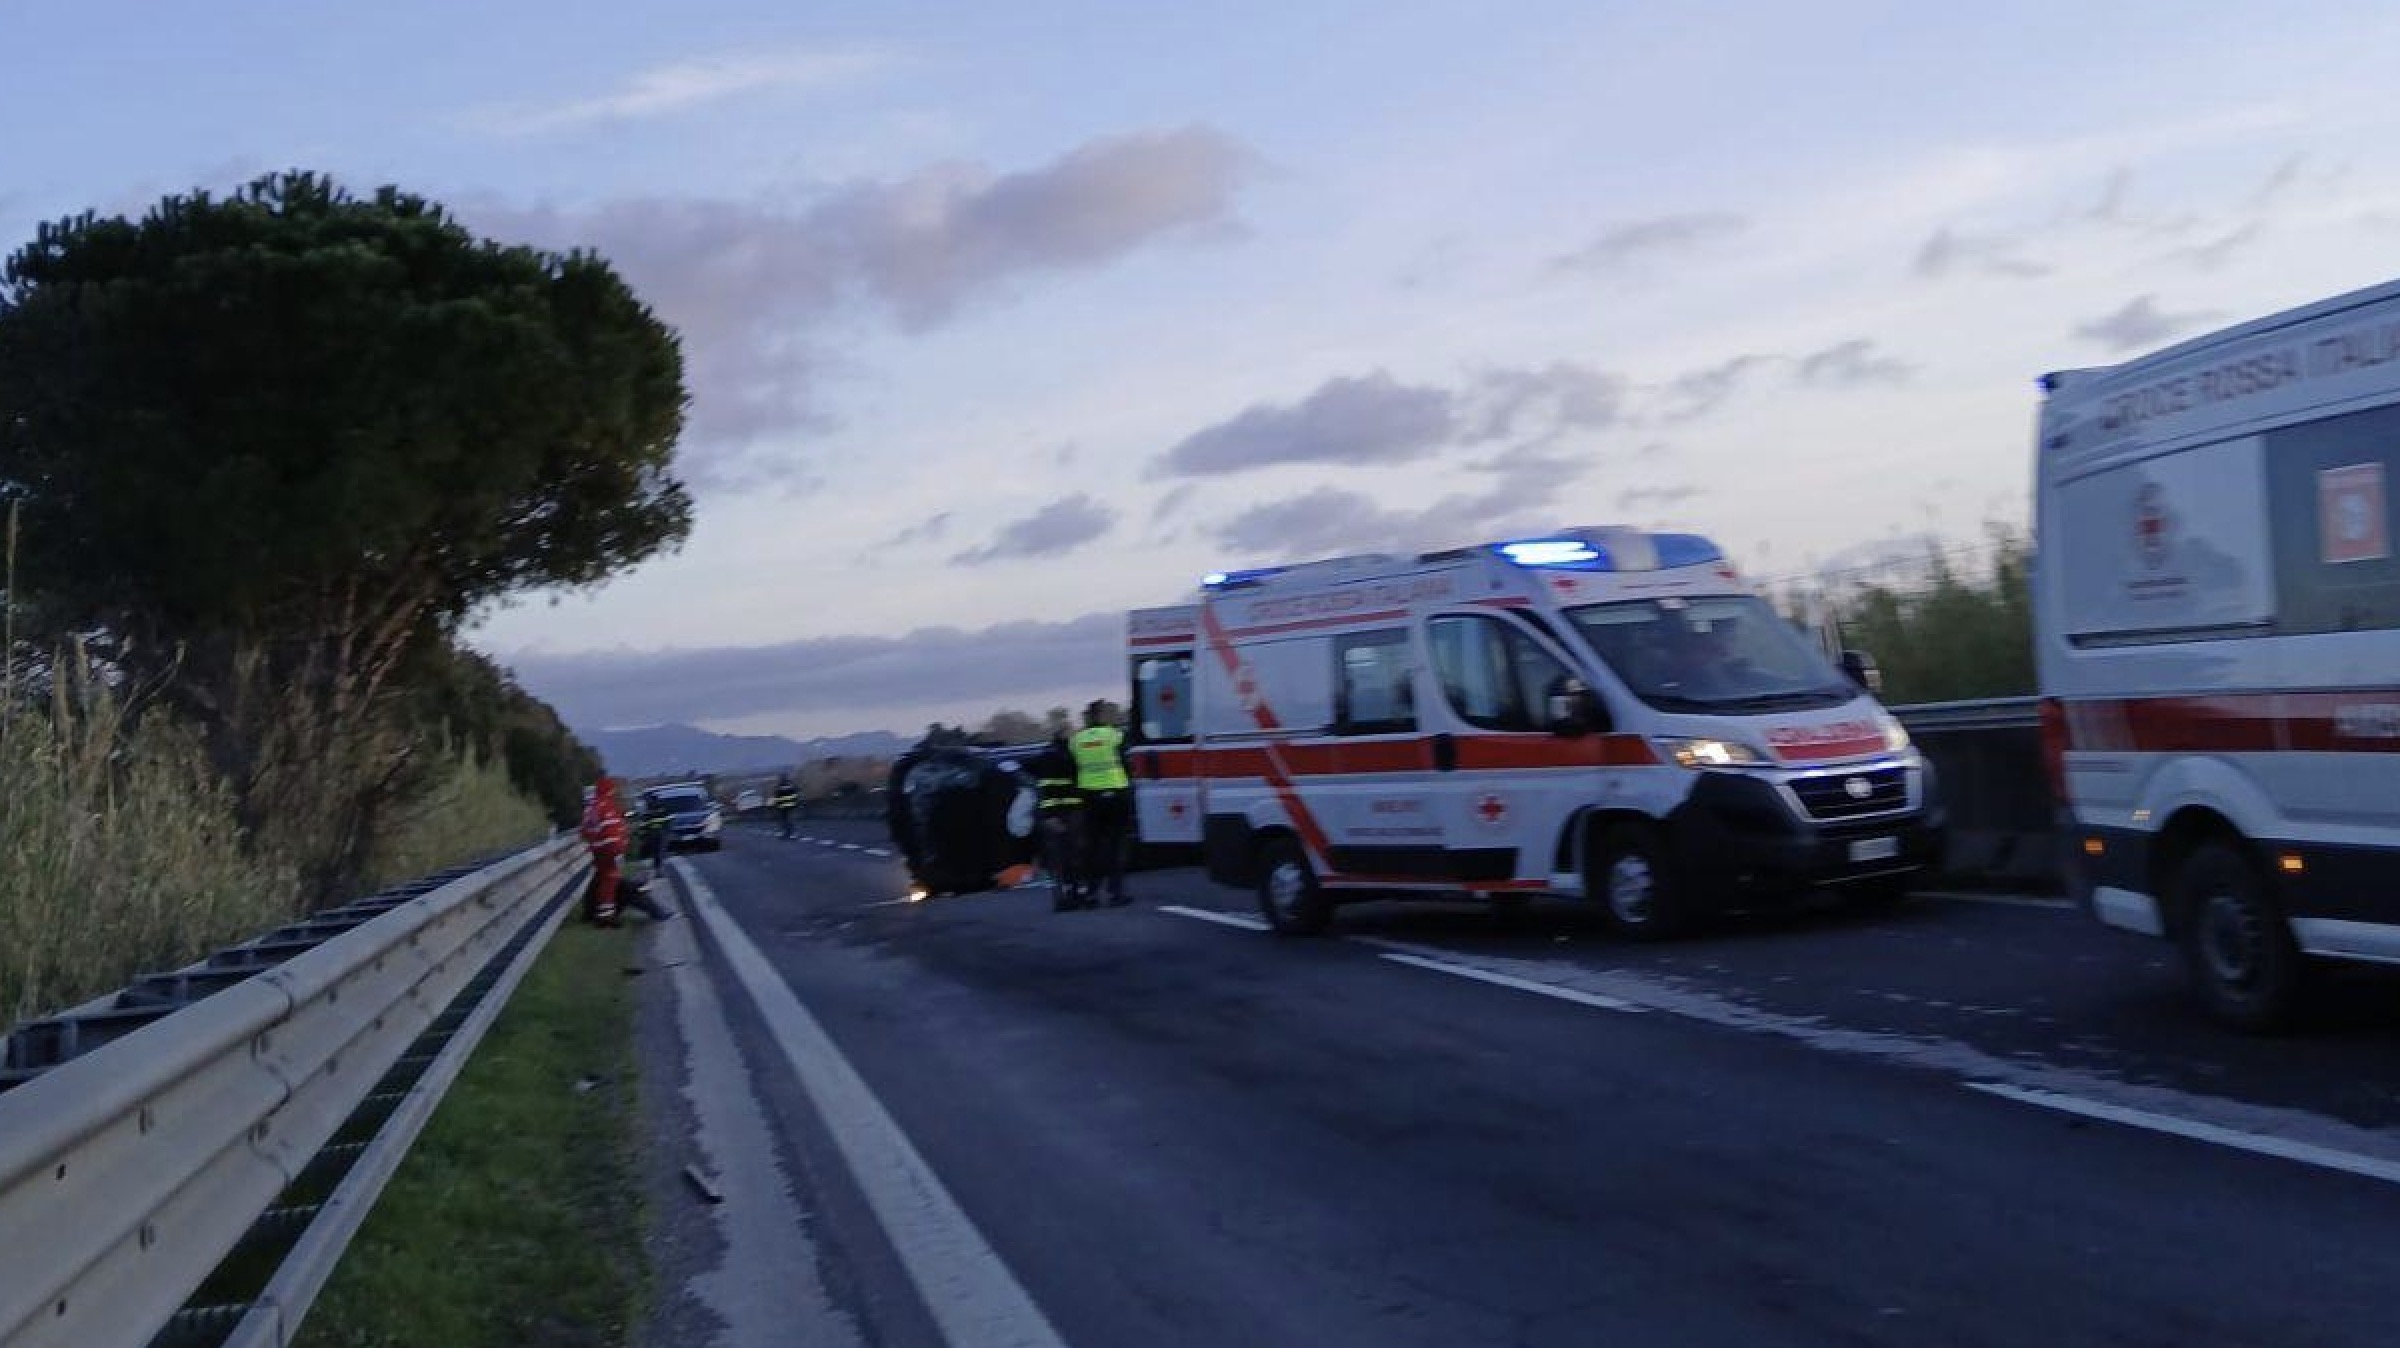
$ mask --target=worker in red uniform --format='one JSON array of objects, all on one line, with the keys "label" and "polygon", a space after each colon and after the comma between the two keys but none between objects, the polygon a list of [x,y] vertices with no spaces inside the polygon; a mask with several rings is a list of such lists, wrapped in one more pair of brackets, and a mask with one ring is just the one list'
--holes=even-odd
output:
[{"label": "worker in red uniform", "polygon": [[581,825],[581,836],[591,856],[593,871],[587,915],[596,926],[613,927],[618,925],[617,891],[620,877],[620,864],[629,844],[628,826],[617,793],[617,782],[605,773],[596,780]]}]

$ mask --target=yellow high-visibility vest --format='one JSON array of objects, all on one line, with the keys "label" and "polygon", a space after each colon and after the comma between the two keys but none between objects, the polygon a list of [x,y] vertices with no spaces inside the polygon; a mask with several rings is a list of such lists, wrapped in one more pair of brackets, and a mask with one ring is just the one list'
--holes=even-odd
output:
[{"label": "yellow high-visibility vest", "polygon": [[1131,786],[1121,758],[1123,734],[1114,727],[1102,725],[1088,727],[1076,733],[1069,744],[1076,765],[1077,784],[1082,790],[1095,791],[1126,790]]}]

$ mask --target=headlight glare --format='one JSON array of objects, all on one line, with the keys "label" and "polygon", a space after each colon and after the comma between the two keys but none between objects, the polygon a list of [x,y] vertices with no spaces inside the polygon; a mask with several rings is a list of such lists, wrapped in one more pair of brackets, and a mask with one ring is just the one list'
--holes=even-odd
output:
[{"label": "headlight glare", "polygon": [[1655,740],[1657,747],[1678,765],[1688,769],[1763,766],[1769,763],[1768,757],[1754,747],[1741,741],[1709,737],[1669,737]]}]

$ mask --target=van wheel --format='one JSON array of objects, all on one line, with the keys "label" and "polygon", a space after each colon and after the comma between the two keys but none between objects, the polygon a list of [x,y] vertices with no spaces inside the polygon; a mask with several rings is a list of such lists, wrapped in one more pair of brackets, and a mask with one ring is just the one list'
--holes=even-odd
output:
[{"label": "van wheel", "polygon": [[2222,1023],[2246,1033],[2269,1033],[2288,1027],[2299,1008],[2306,972],[2305,961],[2263,875],[2249,857],[2226,841],[2210,841],[2199,846],[2177,867],[2173,892],[2180,921],[2180,941],[2192,975],[2209,1010]]},{"label": "van wheel", "polygon": [[1637,941],[1663,940],[1678,934],[1689,926],[1688,904],[1652,831],[1629,823],[1612,828],[1601,836],[1590,872],[1590,891],[1601,900],[1611,923],[1620,934]]},{"label": "van wheel", "polygon": [[1261,914],[1276,934],[1286,936],[1313,936],[1325,932],[1333,912],[1299,843],[1287,835],[1270,839],[1261,850],[1258,868],[1258,895]]}]

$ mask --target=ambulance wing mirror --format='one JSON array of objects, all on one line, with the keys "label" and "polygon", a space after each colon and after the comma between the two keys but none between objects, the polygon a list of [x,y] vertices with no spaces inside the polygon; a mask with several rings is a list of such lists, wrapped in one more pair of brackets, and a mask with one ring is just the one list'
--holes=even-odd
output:
[{"label": "ambulance wing mirror", "polygon": [[1840,669],[1856,685],[1870,694],[1880,695],[1884,686],[1879,668],[1871,656],[1861,650],[1843,650],[1838,659]]},{"label": "ambulance wing mirror", "polygon": [[1581,681],[1569,678],[1560,680],[1553,684],[1548,697],[1547,719],[1550,732],[1563,737],[1579,736],[1605,727],[1605,714],[1595,694]]}]

